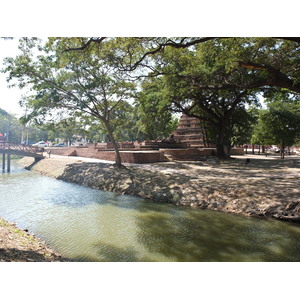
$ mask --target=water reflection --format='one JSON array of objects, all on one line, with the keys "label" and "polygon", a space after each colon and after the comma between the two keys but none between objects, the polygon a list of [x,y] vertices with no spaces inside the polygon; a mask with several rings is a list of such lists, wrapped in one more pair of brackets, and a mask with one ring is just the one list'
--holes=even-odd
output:
[{"label": "water reflection", "polygon": [[150,252],[157,253],[161,253],[173,261],[299,261],[300,256],[299,251],[300,243],[299,238],[300,230],[299,226],[291,224],[281,223],[277,221],[268,221],[257,219],[242,217],[215,212],[203,211],[192,211],[188,209],[180,216],[174,216],[168,219],[164,216],[149,214],[145,214],[139,217],[139,241],[145,245]]},{"label": "water reflection", "polygon": [[76,261],[258,261],[300,261],[300,227],[295,224],[285,223],[277,221],[256,219],[221,213],[174,206],[170,204],[154,203],[140,198],[99,191],[41,176],[24,170],[12,168],[11,174],[0,174],[1,199],[0,204],[0,215],[11,222],[16,222],[19,227],[28,229],[43,239],[52,247],[67,257]]}]

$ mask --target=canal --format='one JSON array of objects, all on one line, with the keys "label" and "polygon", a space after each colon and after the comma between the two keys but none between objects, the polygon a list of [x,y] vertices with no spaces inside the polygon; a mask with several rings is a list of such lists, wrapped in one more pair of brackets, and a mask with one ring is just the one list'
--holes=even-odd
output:
[{"label": "canal", "polygon": [[300,225],[273,220],[266,220],[216,212],[156,203],[141,198],[100,191],[42,176],[26,170],[12,162],[11,173],[0,172],[0,187],[1,191],[0,210],[0,216],[11,222],[15,222],[22,229],[26,228],[44,241],[51,247],[69,259],[77,261],[145,261],[174,262],[181,261],[185,262],[206,261],[222,262],[243,261],[300,261]]}]

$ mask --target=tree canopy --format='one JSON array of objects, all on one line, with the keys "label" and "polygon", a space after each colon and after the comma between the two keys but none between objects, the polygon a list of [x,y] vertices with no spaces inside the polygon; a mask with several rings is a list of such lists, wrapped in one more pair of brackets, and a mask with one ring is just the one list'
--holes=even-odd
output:
[{"label": "tree canopy", "polygon": [[33,111],[27,117],[42,120],[58,115],[66,117],[78,112],[82,115],[89,115],[99,120],[106,128],[116,151],[116,165],[121,167],[121,160],[117,143],[114,136],[114,125],[125,108],[127,100],[133,97],[134,84],[124,79],[112,66],[91,53],[87,56],[71,52],[61,54],[54,48],[46,48],[43,49],[45,54],[38,56],[35,58],[29,56],[26,52],[14,59],[6,59],[6,69],[9,73],[10,79],[17,78],[19,86],[31,85],[34,92],[34,97],[28,100],[28,108]]},{"label": "tree canopy", "polygon": [[295,103],[276,102],[268,104],[269,108],[268,110],[262,110],[260,116],[258,124],[255,133],[259,140],[266,144],[272,144],[280,146],[281,158],[284,158],[285,148],[294,144],[300,137],[300,106]]},{"label": "tree canopy", "polygon": [[[217,155],[222,158],[227,156],[225,149],[230,147],[234,141],[238,143],[242,142],[241,137],[249,127],[246,105],[258,103],[257,95],[261,94],[267,97],[273,96],[285,91],[291,99],[299,99],[300,85],[300,42],[298,38],[234,38],[192,37],[188,38],[148,37],[131,38],[127,37],[108,38],[104,37],[84,38],[49,38],[46,45],[39,44],[37,39],[24,39],[20,46],[24,53],[16,58],[7,58],[5,62],[9,80],[16,79],[20,87],[31,86],[34,96],[27,101],[33,112],[27,116],[39,120],[54,118],[54,115],[69,116],[76,112],[85,117],[89,116],[102,123],[115,146],[117,164],[120,165],[120,159],[114,134],[125,125],[124,120],[132,119],[127,101],[136,99],[137,124],[141,132],[152,138],[161,128],[161,134],[169,132],[175,123],[171,113],[178,112],[195,117],[212,127],[211,134],[217,146]],[[44,50],[35,58],[32,54],[32,49]]]}]

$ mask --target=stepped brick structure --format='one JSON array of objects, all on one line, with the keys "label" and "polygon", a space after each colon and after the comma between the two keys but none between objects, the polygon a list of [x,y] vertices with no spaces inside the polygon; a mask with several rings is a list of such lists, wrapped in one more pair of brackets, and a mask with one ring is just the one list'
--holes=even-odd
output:
[{"label": "stepped brick structure", "polygon": [[[178,127],[169,138],[161,140],[137,142],[118,142],[122,162],[133,163],[150,163],[174,160],[202,160],[209,156],[214,156],[216,151],[214,145],[207,140],[206,128],[198,119],[189,117],[183,114],[179,122]],[[86,146],[79,146],[63,148],[52,148],[51,150],[53,154],[69,156],[78,156],[94,158],[113,161],[115,160],[115,153],[113,145],[110,141],[106,143],[87,144]],[[232,149],[232,154],[243,154],[244,149]]]},{"label": "stepped brick structure", "polygon": [[188,115],[182,114],[178,126],[178,128],[172,133],[176,142],[187,143],[189,148],[212,148],[215,146],[214,145],[208,142],[207,137],[206,130],[205,126],[201,123],[199,119],[191,117],[186,116]]}]

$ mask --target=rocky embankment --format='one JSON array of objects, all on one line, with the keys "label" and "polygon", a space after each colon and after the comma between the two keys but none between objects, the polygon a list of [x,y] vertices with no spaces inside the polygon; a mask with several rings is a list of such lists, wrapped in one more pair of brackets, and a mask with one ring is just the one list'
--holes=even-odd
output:
[{"label": "rocky embankment", "polygon": [[0,262],[42,262],[63,261],[67,261],[61,257],[62,256],[46,246],[45,243],[34,236],[23,230],[19,229],[13,224],[8,223],[5,219],[0,218]]},{"label": "rocky embankment", "polygon": [[[300,221],[300,162],[299,157],[289,157],[285,160],[281,160],[276,157],[250,156],[251,160],[250,164],[245,164],[245,155],[232,160],[223,162],[213,159],[197,162],[170,162],[138,165],[134,164],[127,164],[124,168],[118,169],[111,164],[80,161],[80,158],[74,159],[59,157],[46,158],[32,167],[33,171],[62,180],[94,188],[118,193],[138,196],[160,202],[167,202],[176,204],[247,215],[271,217],[282,220]],[[30,158],[21,159],[23,166],[30,165]]]}]

